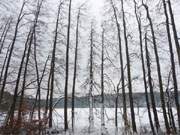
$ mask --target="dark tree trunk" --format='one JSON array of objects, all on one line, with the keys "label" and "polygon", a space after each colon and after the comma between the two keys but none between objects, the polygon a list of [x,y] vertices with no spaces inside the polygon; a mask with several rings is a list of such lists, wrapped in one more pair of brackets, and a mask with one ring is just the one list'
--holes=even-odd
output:
[{"label": "dark tree trunk", "polygon": [[24,67],[24,71],[22,85],[21,93],[20,98],[18,112],[18,122],[21,122],[22,117],[21,116],[23,112],[23,105],[25,105],[24,102],[24,97],[26,82],[27,73],[28,69],[28,65],[31,52],[32,46],[33,37],[33,33],[31,33],[30,38],[29,45],[28,43],[29,46],[28,47],[26,59]]},{"label": "dark tree trunk", "polygon": [[58,11],[56,23],[55,33],[54,42],[52,56],[51,66],[50,77],[51,75],[50,80],[50,91],[48,92],[51,92],[47,94],[47,99],[45,100],[48,100],[48,96],[50,93],[49,106],[49,127],[52,128],[53,124],[52,126],[52,121],[53,113],[52,115],[53,111],[53,101],[54,85],[54,81],[55,65],[56,50],[57,42],[58,32],[59,22],[61,7],[61,3],[62,5],[61,1],[58,8]]},{"label": "dark tree trunk", "polygon": [[[179,131],[180,129],[180,109],[179,105],[178,92],[178,87],[176,73],[176,67],[174,57],[174,55],[172,43],[170,30],[169,23],[168,11],[167,13],[166,3],[165,0],[163,0],[164,11],[166,19],[166,27],[168,39],[169,46],[170,56],[172,71],[172,75],[174,87],[175,96],[177,99],[176,103],[177,102],[178,102],[177,107],[178,121],[179,127]],[[178,40],[177,42],[179,43]]]},{"label": "dark tree trunk", "polygon": [[168,113],[169,119],[169,123],[173,131],[172,135],[174,132],[176,135],[176,127],[174,118],[173,114],[172,105],[172,100],[173,102],[172,97],[172,93],[169,88],[170,81],[171,75],[171,70],[169,73],[167,86],[166,91],[167,99],[168,99],[167,103]]},{"label": "dark tree trunk", "polygon": [[49,97],[51,84],[51,76],[52,78],[51,73],[51,68],[50,71],[48,79],[48,84],[47,89],[46,102],[45,107],[44,116],[47,117],[47,113],[49,108]]},{"label": "dark tree trunk", "polygon": [[153,87],[151,73],[151,66],[149,53],[147,43],[147,35],[145,35],[145,43],[146,57],[147,64],[148,76],[148,82],[150,91],[150,95],[152,107],[154,116],[154,121],[156,128],[157,132],[160,128],[160,126],[157,112],[156,107],[156,105],[154,95]]},{"label": "dark tree trunk", "polygon": [[69,0],[69,9],[68,22],[67,35],[67,39],[66,54],[66,69],[65,73],[66,71],[65,78],[65,87],[64,92],[65,96],[64,103],[64,129],[65,131],[68,130],[68,106],[67,108],[68,102],[68,87],[69,71],[69,54],[70,38],[70,34],[71,18],[71,4],[72,0]]},{"label": "dark tree trunk", "polygon": [[6,126],[8,123],[10,119],[10,124],[13,124],[14,117],[14,113],[16,105],[18,95],[19,85],[21,78],[22,71],[24,62],[25,61],[26,53],[28,48],[30,37],[32,33],[31,29],[28,35],[26,40],[25,47],[21,61],[21,62],[18,73],[16,81],[16,83],[14,91],[13,100],[8,113],[7,115],[6,122]]},{"label": "dark tree trunk", "polygon": [[105,114],[104,109],[105,109],[104,102],[104,40],[105,36],[104,38],[105,34],[105,30],[103,27],[102,36],[102,43],[101,58],[101,135],[102,135],[106,134],[104,133],[105,127],[105,123],[104,112]]},{"label": "dark tree trunk", "polygon": [[9,18],[5,26],[2,34],[0,40],[0,55],[4,46],[4,43],[10,28],[12,21],[11,17],[10,20]]},{"label": "dark tree trunk", "polygon": [[121,0],[121,4],[123,19],[124,35],[125,44],[126,52],[127,68],[128,85],[129,91],[130,108],[131,112],[131,117],[133,132],[137,133],[136,124],[135,118],[134,107],[133,100],[132,89],[131,74],[130,58],[129,53],[128,41],[127,36],[126,22],[125,20],[124,5],[123,0]]},{"label": "dark tree trunk", "polygon": [[21,7],[21,8],[17,21],[15,29],[14,36],[12,41],[11,46],[8,57],[6,66],[4,76],[2,85],[1,89],[0,100],[0,105],[1,103],[1,102],[3,98],[3,94],[5,89],[7,78],[9,68],[11,60],[12,55],[14,48],[14,47],[16,40],[18,32],[18,28],[20,23],[22,19],[23,10],[25,5],[25,3],[24,1]]},{"label": "dark tree trunk", "polygon": [[35,17],[35,22],[33,31],[34,35],[33,34],[34,44],[34,55],[35,67],[37,79],[37,83],[38,89],[37,87],[38,102],[38,117],[40,121],[41,117],[41,112],[40,108],[41,109],[40,105],[41,95],[41,86],[39,74],[38,64],[37,59],[37,55],[36,57],[37,52],[36,47],[37,47],[36,40],[36,27],[38,20],[40,12],[43,2],[43,0],[38,1],[40,0],[38,0],[37,7],[37,9]]},{"label": "dark tree trunk", "polygon": [[1,84],[1,80],[2,82],[3,75],[5,68],[8,56],[8,54],[10,50],[11,44],[9,44],[6,54],[5,58],[4,59],[3,65],[1,70],[0,79],[0,86]]},{"label": "dark tree trunk", "polygon": [[178,55],[179,67],[180,65],[180,44],[179,44],[177,32],[176,27],[175,21],[172,9],[171,2],[170,0],[167,0],[168,5],[169,9],[170,17],[171,21],[172,25],[171,23],[172,26],[174,38],[176,47],[177,55]]},{"label": "dark tree trunk", "polygon": [[75,123],[74,119],[75,121],[74,111],[75,97],[75,91],[76,83],[77,69],[78,51],[79,37],[79,28],[80,14],[80,10],[81,10],[79,7],[79,11],[77,16],[77,20],[76,33],[76,44],[75,51],[74,66],[74,72],[73,79],[72,94],[72,128],[74,131],[74,121]]},{"label": "dark tree trunk", "polygon": [[146,81],[146,75],[145,64],[143,50],[143,46],[142,35],[141,20],[138,16],[137,11],[137,4],[135,0],[134,0],[135,8],[135,12],[136,18],[138,25],[139,34],[140,46],[141,60],[142,66],[143,76],[144,86],[146,98],[146,103],[148,111],[149,121],[153,135],[157,134],[155,132],[155,131],[152,119],[151,110],[149,101],[148,92],[148,87]]},{"label": "dark tree trunk", "polygon": [[91,26],[91,30],[90,43],[91,41],[90,46],[90,67],[89,72],[90,82],[89,97],[89,134],[94,127],[94,123],[93,108],[93,78],[94,80],[93,71],[93,64],[94,60],[93,53],[94,49],[93,44],[94,46],[94,40],[93,42],[94,35],[93,22],[92,22]]},{"label": "dark tree trunk", "polygon": [[[39,92],[38,91],[36,92],[36,97],[35,97],[35,100],[33,104],[32,110],[30,115],[30,120],[32,121],[33,115],[34,115],[34,111],[36,107],[37,101],[38,101],[38,109],[40,109],[41,108],[40,100],[38,99]],[[45,75],[45,72],[47,67],[47,64],[49,59],[49,56],[47,58],[45,63],[42,74],[40,79],[40,86],[42,82]],[[47,108],[48,111],[48,108]],[[39,100],[39,101],[38,100]],[[46,107],[45,107],[46,108]],[[46,109],[45,109],[46,110]],[[47,114],[47,113],[46,113]],[[46,115],[45,115],[46,116]]]},{"label": "dark tree trunk", "polygon": [[[120,29],[120,25],[118,21],[117,14],[113,1],[111,0],[111,5],[113,9],[115,19],[118,33],[118,37],[119,51],[120,60],[121,70],[121,78],[122,84],[121,82],[122,86],[121,84],[122,88],[123,100],[123,111],[124,125],[126,129],[128,126],[127,114],[126,99],[125,89],[124,74],[124,69],[123,58],[122,51],[121,36]],[[116,118],[115,123],[116,127],[118,126],[117,119],[117,108],[115,112],[115,120]],[[116,108],[119,106],[117,105],[118,103],[118,95],[117,93],[116,104]]]},{"label": "dark tree trunk", "polygon": [[149,12],[148,6],[144,4],[142,5],[145,7],[147,15],[148,21],[149,19],[150,26],[152,37],[154,48],[155,57],[157,66],[158,79],[159,83],[160,95],[161,103],[163,111],[163,115],[166,128],[168,135],[170,132],[169,124],[166,111],[166,108],[164,96],[163,85],[161,73],[161,70],[159,58],[157,47],[156,39],[154,31],[153,25]]}]

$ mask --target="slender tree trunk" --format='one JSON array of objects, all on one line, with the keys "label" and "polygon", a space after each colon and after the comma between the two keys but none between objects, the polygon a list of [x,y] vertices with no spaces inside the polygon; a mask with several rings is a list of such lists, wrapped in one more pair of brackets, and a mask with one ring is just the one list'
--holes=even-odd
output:
[{"label": "slender tree trunk", "polygon": [[34,57],[35,65],[37,80],[37,84],[38,88],[37,89],[38,103],[38,117],[40,121],[41,117],[41,109],[40,105],[41,95],[41,85],[40,81],[39,72],[37,59],[36,52],[37,54],[36,48],[37,44],[36,46],[36,32],[34,31],[35,32],[34,35]]},{"label": "slender tree trunk", "polygon": [[[171,21],[172,25],[171,23],[172,26],[174,38],[176,47],[177,55],[178,55],[179,67],[180,65],[180,44],[179,44],[177,32],[176,27],[175,21],[172,9],[171,2],[170,0],[167,0],[168,5],[169,9],[170,17]],[[176,99],[178,97],[177,95]],[[180,111],[178,112],[179,114],[180,112]],[[177,92],[176,94],[178,95]],[[180,124],[179,122],[178,124]],[[177,103],[176,104],[177,106]]]},{"label": "slender tree trunk", "polygon": [[[120,26],[118,21],[117,14],[115,7],[112,0],[111,1],[111,5],[113,9],[115,19],[118,33],[118,39],[120,59],[121,71],[121,76],[122,84],[121,82],[122,86],[121,84],[122,88],[123,102],[123,116],[125,129],[126,131],[128,127],[127,112],[126,98],[125,89],[124,75],[124,71],[123,67],[124,69],[123,59],[122,50],[121,39]],[[116,111],[115,118],[116,118],[115,123],[116,127],[118,126],[117,119],[117,109],[116,109],[115,113]],[[117,104],[118,100],[118,96],[117,95],[116,104]],[[116,107],[119,106],[117,105],[116,105]]]},{"label": "slender tree trunk", "polygon": [[93,107],[93,78],[94,80],[93,71],[93,60],[94,62],[93,51],[94,47],[93,46],[94,43],[93,42],[94,34],[93,23],[92,21],[91,28],[91,34],[90,41],[91,39],[90,50],[90,82],[89,97],[89,132],[91,132],[94,127],[94,122]]},{"label": "slender tree trunk", "polygon": [[51,81],[51,76],[52,78],[51,73],[51,68],[50,70],[49,77],[48,78],[48,82],[47,91],[46,100],[45,109],[44,116],[47,117],[47,113],[49,108],[49,97],[50,93]]},{"label": "slender tree trunk", "polygon": [[[178,119],[179,131],[180,129],[180,109],[178,95],[178,87],[176,75],[176,67],[174,57],[173,47],[172,45],[171,36],[169,24],[169,19],[167,10],[166,5],[166,4],[165,0],[163,0],[164,11],[166,19],[166,27],[168,39],[169,46],[170,56],[172,71],[172,76],[173,80],[174,88],[175,97],[177,98],[177,109]],[[178,40],[177,42],[179,43]]]},{"label": "slender tree trunk", "polygon": [[142,35],[141,22],[140,18],[138,17],[137,10],[137,4],[135,0],[134,0],[135,8],[135,12],[136,18],[138,25],[139,34],[140,46],[141,60],[142,66],[143,76],[144,86],[146,98],[146,103],[148,111],[149,121],[153,135],[157,134],[155,132],[155,131],[153,123],[151,114],[151,110],[149,101],[148,92],[148,87],[146,81],[146,75],[145,64],[144,60],[143,47]]},{"label": "slender tree trunk", "polygon": [[[23,105],[25,105],[24,101],[24,97],[26,82],[27,73],[28,69],[28,65],[31,52],[32,46],[33,37],[33,33],[31,33],[31,35],[29,43],[29,47],[28,47],[26,59],[24,67],[24,71],[22,85],[21,93],[20,98],[18,112],[18,122],[20,122],[21,124],[22,116],[20,115],[22,115],[24,107],[23,109]],[[11,120],[13,120],[12,118]]]},{"label": "slender tree trunk", "polygon": [[1,80],[2,82],[3,75],[5,68],[8,56],[8,54],[10,50],[11,44],[9,44],[6,54],[5,58],[4,59],[3,65],[1,70],[0,79],[0,86],[1,84]]},{"label": "slender tree trunk", "polygon": [[81,11],[80,7],[79,10],[77,18],[76,34],[76,44],[75,51],[74,66],[74,74],[73,79],[72,94],[72,130],[74,130],[75,117],[74,112],[75,98],[75,89],[76,83],[77,69],[78,51],[79,37],[79,28],[80,14],[80,9]]},{"label": "slender tree trunk", "polygon": [[20,84],[22,69],[23,69],[23,65],[25,60],[26,54],[28,48],[30,37],[32,33],[32,31],[30,30],[26,40],[25,46],[23,54],[20,65],[16,81],[16,85],[15,86],[13,100],[7,115],[5,123],[7,125],[10,119],[10,124],[13,124],[14,117],[14,113],[15,109],[18,96],[19,82]]},{"label": "slender tree trunk", "polygon": [[145,43],[146,57],[147,64],[148,76],[148,81],[150,92],[151,102],[154,116],[154,120],[157,132],[159,130],[160,126],[157,112],[156,107],[156,105],[154,95],[153,87],[151,73],[151,66],[149,53],[147,43],[147,35],[145,35]]},{"label": "slender tree trunk", "polygon": [[72,0],[69,0],[69,8],[68,23],[67,35],[67,39],[66,54],[66,69],[65,73],[66,71],[65,78],[65,87],[64,92],[65,96],[64,103],[64,129],[65,131],[68,130],[68,87],[69,71],[69,54],[70,38],[70,34],[71,18],[71,4]]},{"label": "slender tree trunk", "polygon": [[38,20],[41,9],[43,2],[43,0],[38,0],[37,7],[37,9],[35,17],[35,23],[33,31],[34,35],[33,34],[34,44],[34,55],[35,67],[37,79],[37,83],[38,89],[37,87],[38,101],[38,117],[40,121],[41,118],[41,109],[40,105],[41,95],[41,85],[40,81],[39,72],[37,58],[36,53],[37,55],[36,45],[37,47],[36,40],[36,27]]},{"label": "slender tree trunk", "polygon": [[9,18],[5,26],[2,34],[0,40],[0,55],[2,52],[2,48],[3,50],[5,40],[9,31],[12,21],[11,17],[10,20]]},{"label": "slender tree trunk", "polygon": [[17,21],[15,28],[14,36],[12,41],[11,46],[8,57],[6,66],[5,70],[4,77],[1,89],[0,100],[0,105],[3,98],[3,94],[5,89],[7,78],[8,72],[10,65],[12,55],[14,48],[14,47],[16,40],[18,32],[19,23],[21,22],[22,18],[23,10],[25,5],[25,1],[24,1],[21,7],[21,8]]},{"label": "slender tree trunk", "polygon": [[132,89],[131,74],[130,60],[129,53],[128,41],[127,36],[126,23],[125,19],[124,6],[123,0],[121,0],[121,4],[123,19],[124,35],[125,44],[126,52],[127,68],[128,85],[129,91],[130,108],[131,110],[131,117],[133,132],[137,133],[136,124],[134,109],[133,98]]},{"label": "slender tree trunk", "polygon": [[[36,107],[37,101],[39,100],[38,97],[39,94],[37,90],[35,100],[33,104],[32,110],[30,116],[30,121],[32,121],[34,113],[34,111]],[[40,84],[41,84],[45,75],[45,70],[46,72],[47,65],[49,58],[49,56],[48,56],[45,63],[42,74],[40,80]],[[40,102],[38,105],[38,109],[41,108]],[[48,109],[48,108],[47,107],[47,109]]]},{"label": "slender tree trunk", "polygon": [[158,52],[157,47],[156,39],[154,31],[153,25],[149,12],[148,6],[144,4],[142,5],[145,7],[147,15],[148,20],[149,20],[151,31],[152,37],[154,48],[155,57],[157,66],[158,79],[159,83],[160,95],[161,102],[163,113],[164,120],[167,132],[168,135],[170,132],[169,124],[166,111],[166,108],[164,96],[163,85],[161,73],[161,69],[160,65]]},{"label": "slender tree trunk", "polygon": [[49,108],[49,127],[52,128],[53,124],[52,126],[52,121],[53,113],[52,115],[53,109],[53,101],[54,85],[54,80],[55,64],[56,50],[57,42],[58,32],[59,22],[61,7],[61,3],[62,5],[61,1],[58,8],[58,11],[56,23],[55,33],[54,42],[52,55],[51,68],[51,76],[50,83],[51,81],[50,86],[50,91],[49,95],[50,93]]},{"label": "slender tree trunk", "polygon": [[173,133],[176,133],[176,127],[174,118],[173,114],[172,105],[172,98],[170,94],[171,94],[171,92],[169,88],[170,81],[171,75],[171,70],[169,73],[167,86],[166,90],[167,98],[168,98],[167,105],[168,110],[169,122],[170,125],[173,130]]},{"label": "slender tree trunk", "polygon": [[101,135],[104,135],[105,133],[104,134],[105,130],[105,120],[104,113],[105,109],[104,102],[104,42],[105,30],[103,27],[102,36],[102,48],[101,52],[102,50],[101,55]]}]

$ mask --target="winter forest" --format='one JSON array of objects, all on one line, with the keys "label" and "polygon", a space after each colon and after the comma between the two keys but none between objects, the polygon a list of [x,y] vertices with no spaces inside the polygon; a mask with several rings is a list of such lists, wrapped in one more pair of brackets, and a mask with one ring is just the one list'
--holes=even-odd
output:
[{"label": "winter forest", "polygon": [[180,0],[0,0],[0,135],[51,135],[53,134],[64,135],[180,135],[180,16]]}]

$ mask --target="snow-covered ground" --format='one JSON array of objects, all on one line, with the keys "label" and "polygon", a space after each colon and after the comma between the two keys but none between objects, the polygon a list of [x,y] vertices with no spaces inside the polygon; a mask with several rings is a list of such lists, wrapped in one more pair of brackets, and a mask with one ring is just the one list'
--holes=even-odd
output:
[{"label": "snow-covered ground", "polygon": [[[84,135],[88,134],[95,135],[100,135],[101,133],[101,109],[99,108],[94,108],[94,129],[90,134],[89,131],[89,108],[76,108],[75,111],[75,124],[74,135]],[[105,111],[105,127],[107,135],[117,135],[115,134],[121,135],[123,132],[123,128],[122,111],[124,110],[120,109],[118,111],[118,133],[116,132],[115,123],[115,109],[113,108],[106,108]],[[146,108],[136,108],[135,111],[136,117],[136,121],[138,132],[143,132],[146,130],[150,130],[149,121],[147,110]],[[66,133],[67,134],[63,133],[64,121],[63,117],[64,113],[64,109],[55,109],[54,111],[53,118],[53,122],[54,126],[53,131],[57,130],[60,133],[57,135],[70,135],[73,133],[70,131]],[[163,119],[162,110],[160,109],[156,109],[158,110],[159,120],[161,125],[161,129],[164,129],[164,123]],[[69,129],[71,129],[71,109],[68,109],[68,111]],[[129,124],[131,124],[130,115],[130,111],[128,108],[128,112]],[[1,123],[4,117],[4,114],[1,113],[0,116]],[[176,113],[175,108],[174,111],[175,120],[177,120]]]},{"label": "snow-covered ground", "polygon": [[[87,108],[77,108],[79,109],[75,109],[76,114],[75,117],[75,128],[74,133],[76,135],[81,135],[90,134],[88,133],[89,119],[89,109]],[[137,128],[140,132],[141,129],[141,132],[147,128],[147,130],[150,130],[149,121],[147,110],[146,108],[142,108],[138,109],[137,108],[135,109],[136,117]],[[105,126],[107,135],[115,135],[115,130],[116,132],[115,125],[115,109],[113,108],[106,108],[105,111]],[[94,132],[91,133],[91,135],[100,135],[101,133],[101,117],[100,108],[96,108],[95,110],[94,108]],[[58,129],[63,129],[63,121],[64,123],[63,116],[64,110],[62,109],[56,109],[54,112],[54,120],[55,128]],[[119,134],[123,133],[123,128],[122,111],[124,110],[120,109],[118,111],[118,128]],[[164,129],[164,124],[162,110],[160,109],[158,109],[159,120],[161,125],[161,128]],[[68,110],[69,116],[69,126],[71,129],[71,109]],[[129,124],[131,124],[130,115],[130,110],[128,110],[129,120]],[[65,133],[60,133],[60,135],[62,134],[63,135]],[[72,133],[67,133],[68,135]]]}]

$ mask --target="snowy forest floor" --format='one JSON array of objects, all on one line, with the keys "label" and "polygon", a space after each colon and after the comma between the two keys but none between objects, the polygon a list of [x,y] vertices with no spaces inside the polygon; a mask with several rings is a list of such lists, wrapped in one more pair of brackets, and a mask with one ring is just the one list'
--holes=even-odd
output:
[{"label": "snowy forest floor", "polygon": [[[64,109],[58,109],[54,110],[53,119],[53,125],[54,123],[53,129],[52,129],[46,130],[50,132],[55,132],[55,134],[62,135],[84,135],[88,134],[93,135],[100,135],[102,131],[101,132],[101,109],[99,108],[94,108],[94,129],[89,134],[89,108],[75,108],[75,124],[74,133],[72,133],[72,130],[70,130],[69,131],[65,133],[63,132],[64,122],[63,116],[64,114]],[[122,114],[123,110],[121,109],[118,110],[118,133],[115,127],[115,109],[113,108],[106,108],[105,111],[105,131],[103,131],[105,134],[106,135],[123,135],[123,125]],[[147,110],[146,108],[137,108],[135,109],[136,117],[136,122],[138,131],[138,135],[151,135],[150,131],[149,120]],[[164,128],[164,124],[162,110],[160,109],[158,109],[158,113],[161,126],[162,131]],[[69,128],[71,129],[71,109],[68,109],[69,123]],[[0,119],[2,123],[5,113],[4,116],[1,112]],[[128,110],[128,117],[129,119],[130,117],[130,110]],[[177,120],[175,112],[175,109],[174,111],[174,115],[176,120]],[[129,120],[129,124],[131,124],[131,123],[130,119]]]}]

